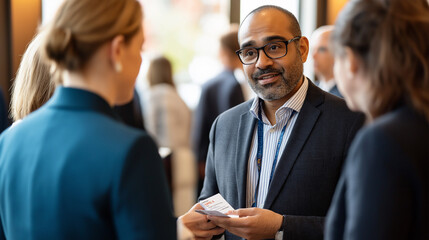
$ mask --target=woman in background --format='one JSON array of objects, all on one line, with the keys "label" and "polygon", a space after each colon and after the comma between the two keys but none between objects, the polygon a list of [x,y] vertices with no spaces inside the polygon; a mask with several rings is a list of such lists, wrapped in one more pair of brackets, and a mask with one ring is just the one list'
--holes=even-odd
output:
[{"label": "woman in background", "polygon": [[159,146],[171,149],[171,185],[176,216],[184,214],[194,205],[196,197],[196,172],[195,159],[190,147],[191,112],[177,92],[173,79],[172,67],[170,62],[165,56],[159,56],[151,59],[148,70],[147,77],[150,87],[146,97],[145,106],[145,118],[146,128],[151,135],[155,138]]},{"label": "woman in background", "polygon": [[148,70],[147,77],[150,86],[145,106],[145,115],[147,120],[146,125],[148,132],[153,135],[160,147],[176,148],[179,147],[190,147],[190,137],[191,113],[186,104],[179,95],[173,80],[172,66],[169,60],[163,56],[159,56],[151,59]]},{"label": "woman in background", "polygon": [[405,1],[401,0],[355,0],[349,2],[341,13],[336,23],[332,41],[335,51],[335,76],[339,81],[339,88],[351,109],[364,112],[367,117],[368,124],[356,137],[351,148],[330,209],[327,217],[326,228],[326,239],[390,239],[429,239],[429,57],[429,6],[426,0]]},{"label": "woman in background", "polygon": [[144,41],[141,6],[137,0],[67,0],[62,4],[53,20],[45,30],[45,36],[41,45],[42,54],[62,73],[62,86],[58,87],[50,100],[38,110],[24,118],[21,123],[5,131],[0,138],[0,239],[176,239],[175,222],[162,163],[154,143],[146,133],[118,122],[112,108],[116,104],[132,100],[135,80],[140,69],[142,45]]}]

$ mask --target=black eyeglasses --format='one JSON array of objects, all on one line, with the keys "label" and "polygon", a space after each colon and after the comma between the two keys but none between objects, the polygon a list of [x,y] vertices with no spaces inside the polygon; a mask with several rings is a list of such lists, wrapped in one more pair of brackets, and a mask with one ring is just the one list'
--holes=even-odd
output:
[{"label": "black eyeglasses", "polygon": [[245,65],[250,65],[256,63],[259,57],[259,50],[261,50],[262,49],[266,56],[270,58],[271,59],[276,59],[281,58],[287,55],[288,50],[287,48],[288,44],[292,42],[301,38],[299,35],[298,37],[294,37],[294,38],[287,41],[279,41],[271,42],[263,46],[258,48],[254,47],[247,47],[237,50],[236,53],[238,56],[241,62]]}]

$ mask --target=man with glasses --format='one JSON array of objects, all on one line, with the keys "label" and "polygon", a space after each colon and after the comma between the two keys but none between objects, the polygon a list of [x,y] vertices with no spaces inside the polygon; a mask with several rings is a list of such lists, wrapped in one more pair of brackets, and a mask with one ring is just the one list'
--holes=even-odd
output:
[{"label": "man with glasses", "polygon": [[284,239],[322,239],[324,218],[329,207],[347,150],[355,134],[363,122],[363,116],[349,111],[344,101],[322,91],[303,75],[303,64],[307,59],[309,43],[306,37],[302,36],[299,25],[295,17],[288,11],[275,6],[264,6],[254,10],[245,18],[240,27],[238,36],[241,49],[236,52],[244,66],[244,71],[249,84],[258,97],[253,100],[242,104],[220,115],[214,123],[211,130],[209,151],[207,157],[206,177],[200,200],[207,198],[219,192],[235,210],[229,214],[239,215],[239,219],[200,215],[193,210],[201,208],[198,204],[180,219],[197,237],[208,238],[225,228],[225,239],[265,239],[269,238]]}]

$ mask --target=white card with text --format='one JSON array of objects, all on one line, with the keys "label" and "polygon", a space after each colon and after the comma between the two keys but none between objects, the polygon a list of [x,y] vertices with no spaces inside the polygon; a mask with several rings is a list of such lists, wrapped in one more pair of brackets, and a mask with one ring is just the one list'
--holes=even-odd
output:
[{"label": "white card with text", "polygon": [[209,215],[224,217],[239,217],[236,215],[226,215],[227,211],[234,210],[230,204],[218,193],[218,194],[212,196],[199,202],[200,204],[205,210],[198,210],[199,213]]}]

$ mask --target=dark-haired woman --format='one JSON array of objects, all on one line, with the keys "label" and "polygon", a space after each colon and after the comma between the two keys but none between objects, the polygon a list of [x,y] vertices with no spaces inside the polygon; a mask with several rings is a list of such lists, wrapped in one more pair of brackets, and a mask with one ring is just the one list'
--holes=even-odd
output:
[{"label": "dark-haired woman", "polygon": [[351,109],[365,112],[368,125],[360,131],[352,145],[327,218],[325,239],[383,240],[402,239],[429,239],[429,56],[429,7],[427,0],[354,0],[349,2],[337,20],[332,39],[335,51],[335,65],[334,70],[339,87]]}]

